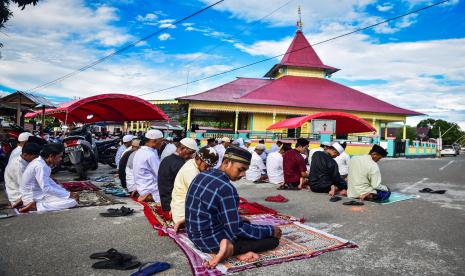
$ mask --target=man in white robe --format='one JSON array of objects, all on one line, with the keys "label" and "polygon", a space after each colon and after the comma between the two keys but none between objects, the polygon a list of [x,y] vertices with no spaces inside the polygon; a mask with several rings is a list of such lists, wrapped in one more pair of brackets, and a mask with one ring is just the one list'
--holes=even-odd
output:
[{"label": "man in white robe", "polygon": [[22,205],[21,195],[20,191],[20,187],[22,176],[25,170],[27,165],[33,160],[39,156],[41,148],[38,144],[34,143],[27,143],[22,147],[22,151],[21,155],[14,158],[9,162],[5,170],[5,182],[6,192],[12,208],[18,207]]},{"label": "man in white robe", "polygon": [[165,148],[164,148],[160,157],[160,162],[165,158],[176,152],[180,140],[178,139],[174,140],[176,141],[171,141],[170,143],[166,144]]},{"label": "man in white robe", "polygon": [[34,135],[28,132],[22,132],[18,137],[18,142],[17,147],[11,152],[8,163],[9,162],[14,158],[15,158],[21,155],[22,151],[22,148],[28,140],[30,136],[32,136]]},{"label": "man in white robe", "polygon": [[136,190],[139,194],[138,201],[151,201],[160,202],[160,199],[158,187],[158,171],[160,163],[157,150],[159,150],[164,140],[162,131],[152,129],[145,134],[146,142],[140,149],[136,151],[133,162],[133,173]]},{"label": "man in white robe", "polygon": [[252,154],[250,165],[247,171],[246,172],[246,179],[250,181],[257,182],[262,182],[267,180],[268,178],[266,174],[266,167],[261,156],[266,149],[265,145],[263,144],[257,144],[253,153]]},{"label": "man in white robe", "polygon": [[214,147],[215,151],[218,153],[218,157],[219,157],[217,165],[216,164],[215,168],[218,169],[222,162],[224,154],[227,148],[230,146],[231,142],[229,138],[227,137],[223,137],[222,139],[221,137],[220,143]]},{"label": "man in white robe", "polygon": [[51,167],[58,165],[61,161],[63,156],[64,148],[62,144],[48,144],[43,147],[39,159],[38,157],[29,164],[24,172],[20,188],[22,196],[23,203],[25,207],[21,208],[19,212],[26,212],[34,210],[41,212],[62,210],[74,207],[78,204],[79,197],[77,193],[69,192],[59,185],[50,177],[51,173]]},{"label": "man in white robe", "polygon": [[276,152],[272,152],[268,154],[266,161],[266,167],[267,173],[269,180],[270,183],[276,184],[280,184],[280,185],[284,183],[283,159],[282,153],[281,149],[280,151]]},{"label": "man in white robe", "polygon": [[347,144],[345,142],[340,145],[344,148],[344,152],[343,152],[338,156],[335,158],[334,159],[338,165],[339,173],[344,180],[347,181],[348,172],[349,170],[349,166],[350,156],[346,153],[345,149]]},{"label": "man in white robe", "polygon": [[134,137],[133,135],[125,135],[122,140],[122,145],[119,147],[115,156],[115,164],[119,167],[120,160],[122,156],[126,150],[130,149],[132,141]]}]

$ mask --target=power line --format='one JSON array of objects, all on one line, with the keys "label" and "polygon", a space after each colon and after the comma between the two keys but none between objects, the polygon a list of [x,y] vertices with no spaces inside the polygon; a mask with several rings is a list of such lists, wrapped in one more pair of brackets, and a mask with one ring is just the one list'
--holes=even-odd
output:
[{"label": "power line", "polygon": [[361,28],[356,29],[353,31],[340,35],[324,40],[309,46],[307,46],[297,49],[278,55],[251,63],[218,73],[214,74],[198,79],[192,81],[158,90],[138,95],[139,96],[143,96],[156,93],[159,93],[186,85],[199,82],[208,79],[229,73],[252,66],[258,64],[281,57],[289,53],[297,52],[310,47],[319,45],[330,41],[350,35],[361,31],[366,30],[379,25],[413,14],[420,12],[425,10],[445,3],[451,0],[445,0],[414,10],[410,12],[393,17]]},{"label": "power line", "polygon": [[171,23],[171,25],[149,34],[142,38],[138,40],[126,45],[119,49],[114,51],[111,53],[95,61],[72,72],[63,76],[43,84],[35,87],[29,90],[31,92],[40,88],[45,88],[56,83],[60,81],[71,77],[77,74],[95,66],[99,64],[116,55],[120,54],[133,47],[139,43],[149,39],[158,34],[171,28],[172,25],[176,25],[193,17],[221,3],[226,0],[220,0],[195,12],[183,18]]}]

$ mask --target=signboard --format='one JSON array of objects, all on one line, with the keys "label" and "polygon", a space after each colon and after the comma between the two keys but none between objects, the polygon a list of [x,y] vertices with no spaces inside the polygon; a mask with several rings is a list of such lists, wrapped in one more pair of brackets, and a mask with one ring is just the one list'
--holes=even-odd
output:
[{"label": "signboard", "polygon": [[315,119],[313,120],[312,121],[312,132],[313,134],[317,134],[321,132],[327,132],[336,133],[336,121],[334,120]]}]

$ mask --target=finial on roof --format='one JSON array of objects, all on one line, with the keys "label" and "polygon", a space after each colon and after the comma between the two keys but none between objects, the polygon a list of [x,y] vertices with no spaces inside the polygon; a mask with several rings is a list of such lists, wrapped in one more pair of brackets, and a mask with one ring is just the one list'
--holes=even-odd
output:
[{"label": "finial on roof", "polygon": [[301,9],[299,4],[298,8],[298,12],[299,20],[298,20],[296,25],[297,25],[298,30],[302,30],[303,24],[301,17]]}]

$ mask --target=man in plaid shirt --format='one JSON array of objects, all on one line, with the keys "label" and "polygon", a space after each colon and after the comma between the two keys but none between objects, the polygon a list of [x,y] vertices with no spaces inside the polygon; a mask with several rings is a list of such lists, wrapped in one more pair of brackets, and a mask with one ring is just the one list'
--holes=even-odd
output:
[{"label": "man in plaid shirt", "polygon": [[200,250],[206,253],[218,253],[215,257],[205,265],[211,269],[224,259],[236,255],[240,259],[246,261],[253,261],[259,258],[257,252],[270,250],[278,246],[282,231],[277,227],[266,225],[255,225],[243,220],[238,213],[239,197],[236,189],[229,180],[236,181],[243,177],[250,164],[251,154],[246,150],[236,147],[230,147],[226,150],[222,164],[219,169],[213,169],[199,174],[193,181],[188,191],[186,201],[186,227],[189,238]]}]

